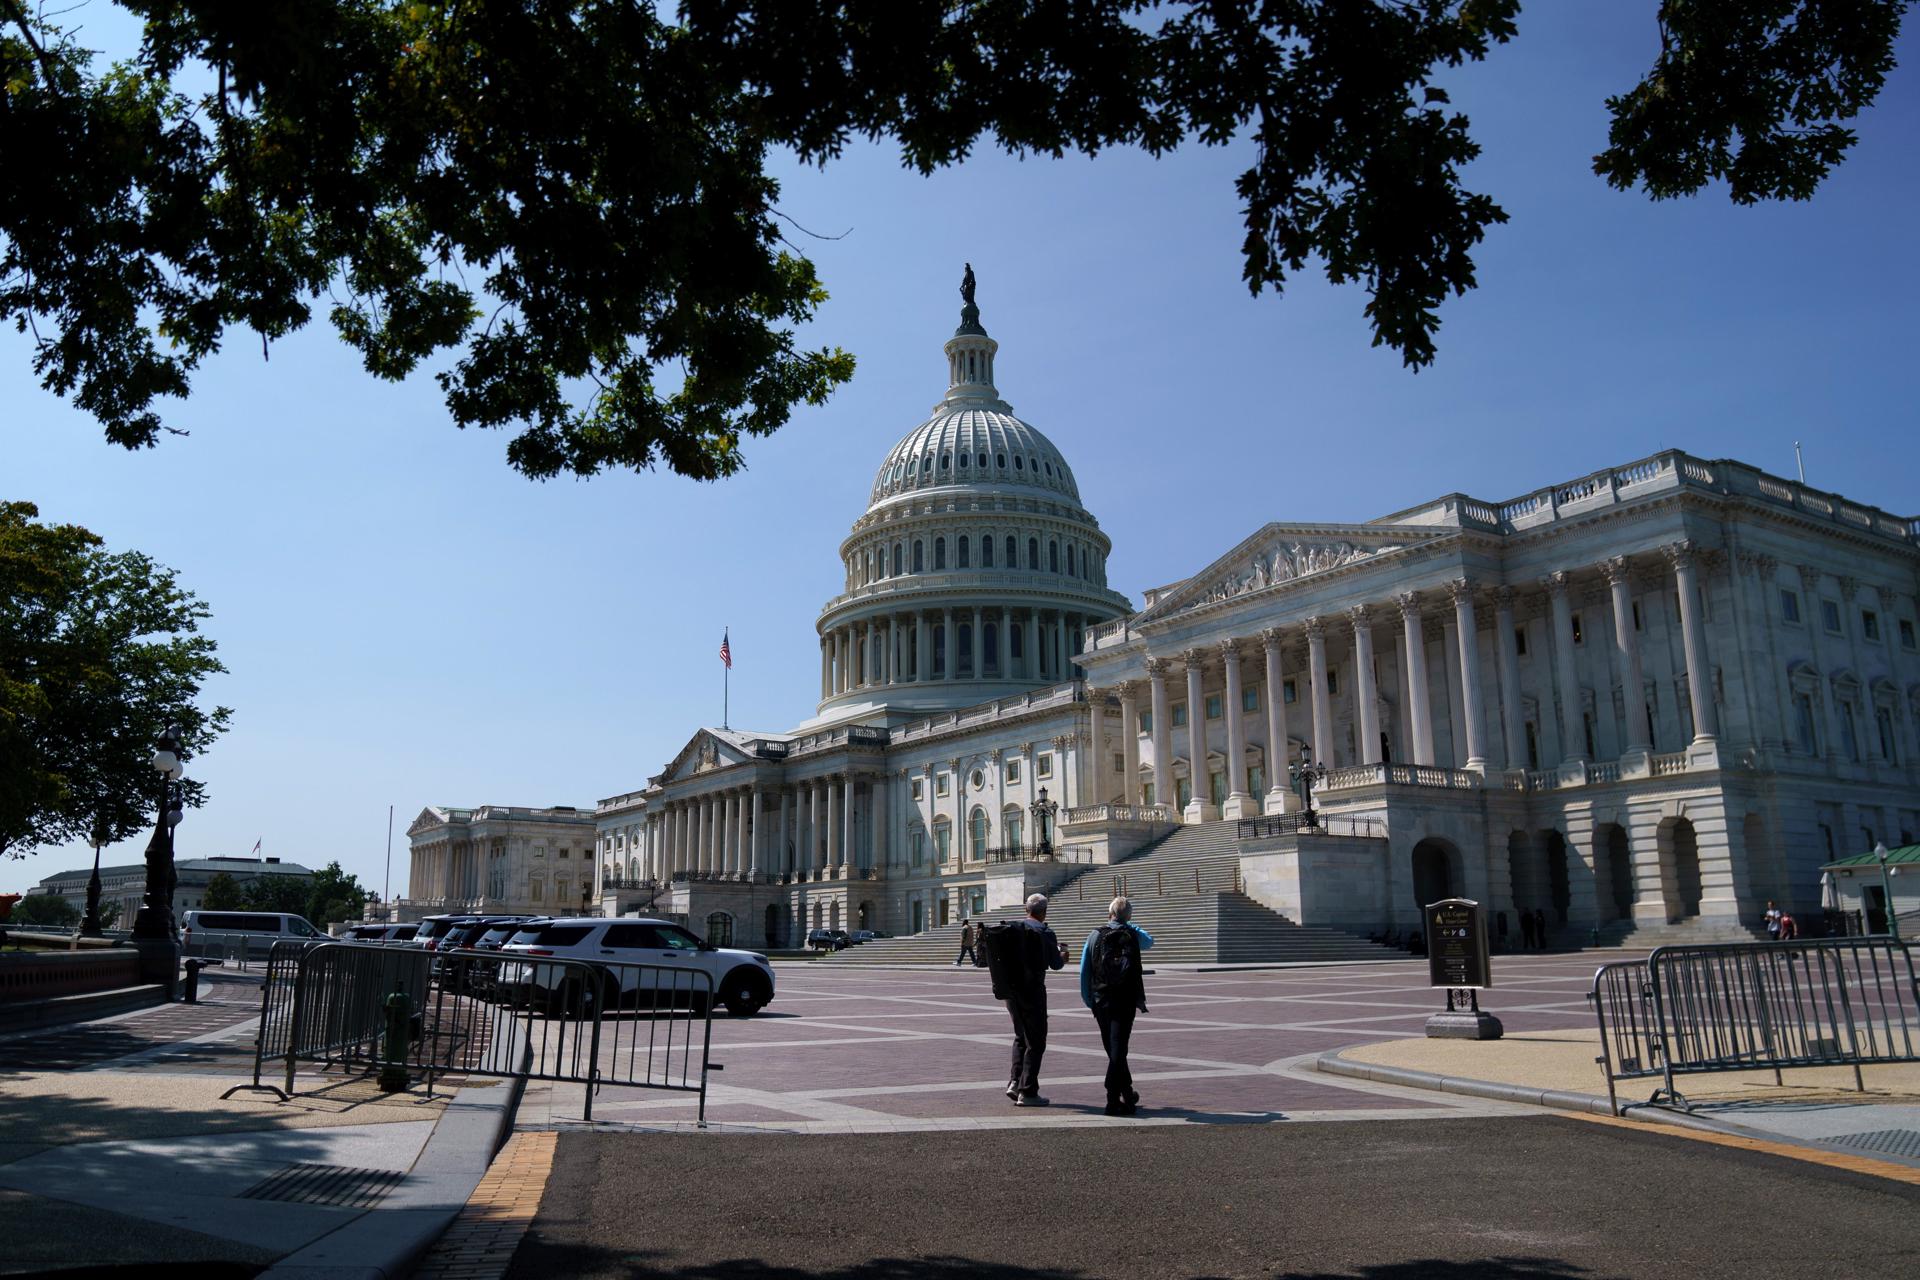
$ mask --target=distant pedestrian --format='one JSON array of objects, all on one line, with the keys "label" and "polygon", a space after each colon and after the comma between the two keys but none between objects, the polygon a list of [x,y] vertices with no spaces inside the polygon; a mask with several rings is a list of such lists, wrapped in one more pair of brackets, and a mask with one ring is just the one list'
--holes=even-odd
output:
[{"label": "distant pedestrian", "polygon": [[976,945],[976,930],[971,921],[963,921],[960,937],[960,952],[954,963],[957,967],[966,962],[978,965]]},{"label": "distant pedestrian", "polygon": [[1496,930],[1496,947],[1503,951],[1507,948],[1508,940],[1508,924],[1506,912],[1496,912],[1495,918]]},{"label": "distant pedestrian", "polygon": [[983,931],[994,995],[1005,1002],[1014,1030],[1007,1095],[1018,1107],[1048,1106],[1048,1100],[1039,1093],[1039,1074],[1049,1028],[1044,978],[1048,971],[1064,968],[1067,952],[1045,920],[1049,899],[1037,892],[1026,899],[1026,918]]},{"label": "distant pedestrian", "polygon": [[1763,918],[1765,930],[1770,940],[1778,940],[1780,935],[1780,923],[1782,915],[1781,911],[1773,900],[1768,900]]},{"label": "distant pedestrian", "polygon": [[1782,910],[1779,918],[1778,941],[1786,942],[1794,940],[1798,934],[1797,924],[1789,912]]},{"label": "distant pedestrian", "polygon": [[1083,946],[1080,971],[1081,998],[1095,1017],[1109,1061],[1105,1077],[1107,1116],[1134,1115],[1139,1100],[1126,1059],[1135,1015],[1146,1011],[1140,954],[1154,945],[1153,935],[1131,922],[1131,903],[1123,895],[1112,900],[1107,924],[1092,931]]},{"label": "distant pedestrian", "polygon": [[1534,933],[1533,918],[1528,910],[1521,908],[1518,912],[1522,949],[1532,949],[1534,945]]},{"label": "distant pedestrian", "polygon": [[1536,949],[1545,949],[1547,925],[1546,919],[1543,909],[1536,908],[1533,913],[1533,927]]}]

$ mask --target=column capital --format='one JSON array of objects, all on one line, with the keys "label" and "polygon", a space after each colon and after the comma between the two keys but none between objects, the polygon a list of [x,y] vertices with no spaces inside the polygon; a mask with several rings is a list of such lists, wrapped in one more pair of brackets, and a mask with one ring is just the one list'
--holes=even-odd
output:
[{"label": "column capital", "polygon": [[1457,605],[1463,601],[1472,605],[1478,585],[1472,580],[1464,576],[1449,580],[1444,584],[1450,600]]},{"label": "column capital", "polygon": [[1778,568],[1778,560],[1773,556],[1764,552],[1753,554],[1752,562],[1754,569],[1764,577],[1771,577]]},{"label": "column capital", "polygon": [[1692,567],[1697,548],[1695,543],[1687,539],[1681,539],[1664,545],[1661,550],[1675,572]]},{"label": "column capital", "polygon": [[1113,688],[1114,693],[1123,700],[1128,700],[1136,698],[1139,692],[1141,682],[1131,679],[1118,681]]},{"label": "column capital", "polygon": [[1804,588],[1810,592],[1817,590],[1821,574],[1820,570],[1810,565],[1800,565],[1796,567]]},{"label": "column capital", "polygon": [[1032,754],[1036,748],[1036,743],[1030,741],[1019,744],[1020,749],[1023,754]]},{"label": "column capital", "polygon": [[1858,578],[1843,575],[1837,579],[1841,590],[1843,602],[1850,603],[1854,601],[1858,594],[1861,584]]},{"label": "column capital", "polygon": [[1395,602],[1403,618],[1416,619],[1420,617],[1422,602],[1419,591],[1406,591],[1396,595]]},{"label": "column capital", "polygon": [[1150,677],[1157,678],[1164,678],[1168,673],[1171,667],[1171,660],[1165,657],[1149,656],[1143,662]]},{"label": "column capital", "polygon": [[1507,584],[1501,584],[1495,587],[1493,594],[1496,608],[1504,610],[1511,610],[1517,597],[1515,588]]},{"label": "column capital", "polygon": [[1572,582],[1572,572],[1562,569],[1541,576],[1538,581],[1541,587],[1553,598],[1563,598],[1567,595]]},{"label": "column capital", "polygon": [[1285,643],[1285,633],[1280,627],[1266,627],[1261,630],[1260,635],[1264,648],[1270,651],[1279,651]]},{"label": "column capital", "polygon": [[1372,606],[1363,603],[1352,606],[1347,610],[1348,616],[1356,630],[1370,626],[1372,619]]},{"label": "column capital", "polygon": [[1596,566],[1610,588],[1630,584],[1633,565],[1629,556],[1623,555],[1606,558]]},{"label": "column capital", "polygon": [[1238,638],[1228,638],[1218,642],[1217,648],[1223,663],[1230,667],[1238,663],[1241,656]]},{"label": "column capital", "polygon": [[1077,742],[1077,734],[1064,734],[1052,738],[1052,744],[1055,749],[1063,752]]},{"label": "column capital", "polygon": [[1326,632],[1324,620],[1316,616],[1305,619],[1302,625],[1302,629],[1310,642],[1317,642],[1324,641]]},{"label": "column capital", "polygon": [[1190,672],[1195,672],[1203,670],[1205,661],[1205,651],[1202,647],[1196,646],[1184,651],[1182,656],[1186,669]]}]

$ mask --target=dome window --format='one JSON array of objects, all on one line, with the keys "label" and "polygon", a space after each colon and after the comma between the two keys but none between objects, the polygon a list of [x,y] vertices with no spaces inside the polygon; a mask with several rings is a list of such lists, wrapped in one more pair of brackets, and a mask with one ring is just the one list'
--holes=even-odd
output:
[{"label": "dome window", "polygon": [[937,537],[934,542],[934,570],[938,572],[946,569],[946,543],[944,537]]},{"label": "dome window", "polygon": [[924,572],[924,543],[917,539],[913,544],[912,561],[913,572],[917,574]]},{"label": "dome window", "polygon": [[979,467],[984,468],[988,467],[988,455],[983,452],[978,455],[977,463]]},{"label": "dome window", "polygon": [[1014,459],[1014,467],[1017,471],[1023,469],[1022,459],[1017,456]]},{"label": "dome window", "polygon": [[1059,549],[1058,542],[1049,542],[1049,571],[1056,574],[1060,572]]},{"label": "dome window", "polygon": [[903,547],[901,543],[895,543],[893,550],[893,576],[900,576],[903,572]]},{"label": "dome window", "polygon": [[1028,542],[1028,567],[1031,571],[1038,572],[1040,568],[1039,544],[1037,538],[1029,537]]},{"label": "dome window", "polygon": [[991,535],[981,537],[981,568],[991,568],[994,564],[993,539]]},{"label": "dome window", "polygon": [[1007,466],[1007,456],[1003,453],[997,454],[997,464],[1000,469],[1004,470]]},{"label": "dome window", "polygon": [[1076,576],[1075,571],[1075,560],[1074,547],[1069,543],[1066,553],[1066,570],[1069,577]]},{"label": "dome window", "polygon": [[957,540],[956,548],[957,552],[957,568],[970,568],[971,544],[969,539],[962,537]]},{"label": "dome window", "polygon": [[1045,465],[1045,473],[1050,478],[1053,474],[1050,462]]},{"label": "dome window", "polygon": [[923,458],[921,470],[923,474],[931,472],[933,464],[931,455],[929,454]]},{"label": "dome window", "polygon": [[951,469],[951,455],[943,452],[940,459],[940,464],[941,470],[945,471]]},{"label": "dome window", "polygon": [[1017,541],[1014,535],[1007,535],[1005,542],[1005,566],[1010,569],[1018,568]]},{"label": "dome window", "polygon": [[1028,458],[1029,470],[1037,474],[1040,472],[1040,464],[1038,458]]},{"label": "dome window", "polygon": [[969,465],[970,455],[966,453],[960,453],[958,456],[958,463],[960,467],[964,468]]}]

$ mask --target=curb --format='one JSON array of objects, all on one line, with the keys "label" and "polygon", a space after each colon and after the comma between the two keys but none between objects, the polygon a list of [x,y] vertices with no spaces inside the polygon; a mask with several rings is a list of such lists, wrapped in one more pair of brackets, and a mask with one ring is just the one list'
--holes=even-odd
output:
[{"label": "curb", "polygon": [[492,1087],[465,1086],[449,1104],[404,1181],[386,1201],[262,1271],[256,1280],[402,1280],[437,1242],[464,1207],[512,1131],[525,1083],[519,1079],[507,1079]]},{"label": "curb", "polygon": [[84,1022],[168,1004],[165,986],[158,984],[145,985],[0,1003],[0,1035]]},{"label": "curb", "polygon": [[1615,1115],[1612,1106],[1606,1098],[1571,1091],[1545,1090],[1506,1083],[1440,1075],[1411,1069],[1349,1061],[1340,1056],[1342,1051],[1337,1050],[1319,1055],[1312,1064],[1317,1071],[1375,1082],[1456,1094],[1497,1101],[1608,1116]]}]

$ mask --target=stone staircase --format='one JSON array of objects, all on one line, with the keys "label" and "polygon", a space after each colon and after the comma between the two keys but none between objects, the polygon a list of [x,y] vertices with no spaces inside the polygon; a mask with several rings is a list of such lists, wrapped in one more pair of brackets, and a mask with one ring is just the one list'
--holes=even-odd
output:
[{"label": "stone staircase", "polygon": [[[1051,895],[1048,922],[1070,950],[1070,967],[1088,933],[1106,921],[1110,898],[1124,892],[1134,904],[1134,920],[1157,939],[1148,963],[1222,963],[1327,962],[1404,959],[1406,954],[1336,930],[1300,925],[1260,904],[1238,890],[1238,850],[1232,821],[1182,826],[1117,865],[1091,867],[1064,883]],[[905,937],[875,940],[833,955],[826,963],[843,966],[951,964],[958,954],[960,926],[957,922]],[[981,920],[1016,919],[1023,913],[1013,909],[988,913]]]},{"label": "stone staircase", "polygon": [[[1598,928],[1599,947],[1649,948],[1666,945],[1693,945],[1713,943],[1743,943],[1768,940],[1764,929],[1721,920],[1707,921],[1696,918],[1677,922],[1652,924],[1619,919]],[[1591,929],[1568,924],[1549,931],[1550,943],[1572,947],[1593,946]]]}]

